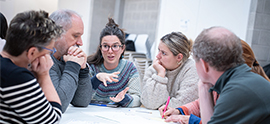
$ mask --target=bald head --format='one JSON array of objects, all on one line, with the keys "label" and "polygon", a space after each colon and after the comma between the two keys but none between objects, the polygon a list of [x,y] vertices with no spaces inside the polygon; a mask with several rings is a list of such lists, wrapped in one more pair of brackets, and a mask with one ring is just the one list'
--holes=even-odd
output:
[{"label": "bald head", "polygon": [[198,59],[202,59],[206,62],[209,63],[210,66],[214,67],[218,71],[224,71],[228,69],[236,66],[240,64],[244,63],[244,61],[242,57],[242,51],[241,40],[233,33],[227,29],[222,27],[212,27],[202,31],[196,39],[193,48],[193,56],[196,61],[200,60]]},{"label": "bald head", "polygon": [[232,33],[232,32],[225,28],[221,27],[211,27],[213,28],[209,28],[208,33],[209,33],[209,37],[216,38],[222,38],[231,36],[236,35]]},{"label": "bald head", "polygon": [[52,13],[49,17],[53,20],[54,20],[56,24],[62,26],[65,31],[66,31],[72,27],[72,19],[77,19],[81,20],[81,18],[79,14],[72,10],[65,9],[62,9],[58,10]]}]

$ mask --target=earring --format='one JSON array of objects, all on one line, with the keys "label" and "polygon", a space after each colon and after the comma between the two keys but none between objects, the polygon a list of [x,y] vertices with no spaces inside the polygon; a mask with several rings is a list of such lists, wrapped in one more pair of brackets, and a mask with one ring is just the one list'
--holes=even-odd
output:
[{"label": "earring", "polygon": [[177,62],[178,65],[182,64],[181,63],[181,61]]},{"label": "earring", "polygon": [[122,55],[122,58],[124,58],[124,55]]}]

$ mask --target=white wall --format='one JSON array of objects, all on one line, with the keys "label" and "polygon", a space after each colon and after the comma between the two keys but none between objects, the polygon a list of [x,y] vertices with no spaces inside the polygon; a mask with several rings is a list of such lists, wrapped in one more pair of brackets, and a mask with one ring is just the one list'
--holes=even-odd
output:
[{"label": "white wall", "polygon": [[58,2],[57,0],[3,0],[1,1],[0,2],[0,10],[5,16],[8,22],[9,23],[14,16],[18,13],[25,11],[32,10],[43,10],[49,13],[51,13],[56,10],[57,10]]},{"label": "white wall", "polygon": [[[212,26],[221,26],[227,28],[233,32],[239,37],[244,40],[246,39],[246,36],[248,21],[249,12],[250,8],[251,0],[161,0],[160,8],[159,23],[157,27],[157,33],[155,41],[158,43],[161,37],[173,31],[181,31],[189,38],[193,39],[194,41],[197,36],[203,29],[208,28]],[[156,45],[156,51],[158,46]]]},{"label": "white wall", "polygon": [[83,45],[82,48],[84,52],[88,55],[89,55],[89,47],[91,26],[93,3],[94,0],[62,0],[58,0],[58,9],[70,9],[76,11],[81,17],[84,23],[84,34],[82,36]]},{"label": "white wall", "polygon": [[79,13],[81,16],[84,23],[84,34],[82,35],[82,39],[84,44],[82,48],[86,53],[88,56],[88,50],[90,35],[90,28],[92,13],[92,5],[93,0],[44,0],[2,0],[4,1],[0,1],[0,11],[4,14],[7,19],[9,23],[13,17],[18,13],[29,10],[44,10],[48,12],[50,14],[56,10],[59,9],[70,9],[75,11]]}]

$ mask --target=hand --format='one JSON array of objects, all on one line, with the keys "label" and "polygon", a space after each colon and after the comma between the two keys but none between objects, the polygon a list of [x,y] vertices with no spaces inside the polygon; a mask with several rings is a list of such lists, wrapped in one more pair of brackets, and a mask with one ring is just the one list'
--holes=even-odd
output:
[{"label": "hand", "polygon": [[117,94],[118,95],[114,97],[110,97],[111,100],[115,102],[119,102],[123,100],[127,91],[128,91],[129,87],[126,87],[125,89]]},{"label": "hand", "polygon": [[120,80],[114,78],[118,78],[118,74],[121,72],[115,72],[110,74],[106,73],[98,73],[96,76],[99,80],[103,82],[104,85],[107,86],[107,82],[106,84],[107,81],[112,82],[112,81],[117,82]]},{"label": "hand", "polygon": [[30,71],[31,69],[32,73],[33,71],[37,79],[41,78],[45,76],[48,76],[49,75],[49,71],[53,64],[53,62],[49,54],[47,54],[45,55],[35,59],[31,64],[31,66]]},{"label": "hand", "polygon": [[211,87],[213,87],[213,85],[212,84],[207,82],[202,82],[200,79],[198,82],[198,88],[199,92],[201,90],[208,92]]},{"label": "hand", "polygon": [[71,55],[79,57],[77,58],[82,58],[80,57],[84,58],[85,62],[81,65],[81,69],[82,69],[86,68],[86,64],[87,56],[85,53],[86,52],[82,52],[84,51],[80,48],[76,46],[71,46],[68,50],[68,54]]},{"label": "hand", "polygon": [[86,67],[85,61],[86,60],[82,57],[79,58],[79,57],[68,54],[69,55],[64,55],[63,58],[65,62],[70,61],[72,61],[78,63],[81,67],[81,69],[84,64]]},{"label": "hand", "polygon": [[[167,107],[165,114],[164,112],[164,117],[165,119],[172,115],[179,115],[179,113],[180,115],[179,110],[175,109],[176,108]],[[160,113],[161,116],[163,116],[163,112],[165,108],[165,105],[162,106],[158,109]]]},{"label": "hand", "polygon": [[201,119],[202,123],[206,123],[210,120],[213,115],[214,111],[214,104],[213,97],[212,93],[209,92],[209,89],[214,85],[208,82],[203,82],[200,80],[199,79],[198,86],[198,94],[200,99],[199,106],[200,104],[200,109]]},{"label": "hand", "polygon": [[188,124],[189,122],[190,115],[173,115],[169,117],[164,121],[167,122],[171,122],[172,121],[176,123],[184,124]]},{"label": "hand", "polygon": [[153,66],[154,68],[157,72],[159,76],[164,77],[165,77],[166,69],[162,66],[160,61],[157,59],[155,59],[153,63]]}]

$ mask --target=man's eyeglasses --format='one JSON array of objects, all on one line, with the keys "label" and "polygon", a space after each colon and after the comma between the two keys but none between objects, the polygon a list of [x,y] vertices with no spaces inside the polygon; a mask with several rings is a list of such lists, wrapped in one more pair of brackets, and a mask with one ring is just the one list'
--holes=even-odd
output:
[{"label": "man's eyeglasses", "polygon": [[111,45],[113,46],[105,45],[100,45],[102,51],[106,52],[110,49],[109,48],[113,49],[111,50],[115,52],[119,51],[120,47],[123,47],[123,45]]},{"label": "man's eyeglasses", "polygon": [[49,54],[53,55],[57,50],[55,48],[51,49],[44,47],[40,47],[43,49],[45,49],[51,51],[51,53]]}]

